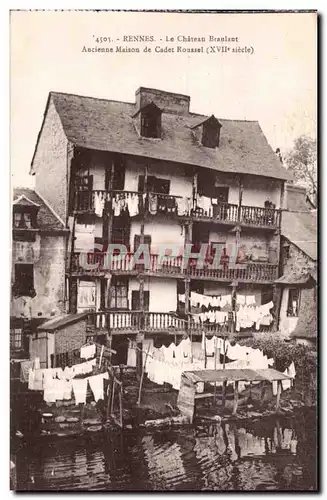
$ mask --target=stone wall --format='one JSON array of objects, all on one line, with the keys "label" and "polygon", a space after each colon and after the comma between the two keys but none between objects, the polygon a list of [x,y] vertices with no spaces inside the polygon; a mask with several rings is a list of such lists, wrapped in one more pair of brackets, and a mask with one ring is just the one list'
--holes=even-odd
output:
[{"label": "stone wall", "polygon": [[66,222],[67,210],[67,194],[68,190],[67,161],[67,153],[68,141],[64,133],[61,122],[52,100],[50,100],[47,112],[40,135],[33,163],[33,168],[35,172],[35,189],[50,205],[59,216]]},{"label": "stone wall", "polygon": [[33,298],[24,296],[11,298],[11,316],[16,317],[24,317],[30,319],[34,317],[43,317],[47,318],[64,312],[65,284],[65,236],[61,235],[55,236],[51,236],[37,235],[35,242],[23,242],[13,241],[12,258],[12,281],[14,284],[15,278],[15,264],[19,263],[34,264],[34,288],[37,295]]},{"label": "stone wall", "polygon": [[68,325],[55,332],[55,355],[78,349],[86,342],[86,319],[73,324]]}]

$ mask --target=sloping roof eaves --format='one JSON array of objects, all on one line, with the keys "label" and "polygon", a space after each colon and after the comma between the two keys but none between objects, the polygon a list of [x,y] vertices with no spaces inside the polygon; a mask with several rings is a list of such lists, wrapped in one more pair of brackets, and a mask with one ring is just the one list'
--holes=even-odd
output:
[{"label": "sloping roof eaves", "polygon": [[33,190],[29,188],[22,187],[18,187],[13,189],[13,200],[15,200],[21,196],[24,196],[34,203],[40,206],[37,217],[38,228],[41,230],[54,231],[61,231],[66,230],[61,220],[54,214],[50,208],[40,196]]},{"label": "sloping roof eaves", "polygon": [[132,117],[135,111],[135,104],[54,92],[50,94],[62,123],[63,128],[67,138],[70,142],[78,146],[101,151],[108,151],[169,161],[233,173],[240,173],[256,175],[285,180],[291,179],[291,175],[282,165],[269,145],[257,121],[228,120],[218,119],[222,126],[219,148],[215,149],[207,148],[198,143],[191,129],[195,125],[201,120],[207,120],[207,116],[197,114],[179,115],[162,112],[162,140],[140,137],[136,130],[134,121]]},{"label": "sloping roof eaves", "polygon": [[39,331],[52,331],[58,330],[67,326],[83,320],[87,318],[88,313],[78,313],[74,314],[69,314],[53,318],[40,325],[37,329]]},{"label": "sloping roof eaves", "polygon": [[315,261],[317,260],[317,216],[316,212],[294,212],[284,211],[282,214],[282,221],[281,234],[308,256]]},{"label": "sloping roof eaves", "polygon": [[310,280],[316,281],[316,273],[304,273],[300,274],[293,274],[283,275],[273,283],[279,284],[292,285],[303,285],[307,284]]}]

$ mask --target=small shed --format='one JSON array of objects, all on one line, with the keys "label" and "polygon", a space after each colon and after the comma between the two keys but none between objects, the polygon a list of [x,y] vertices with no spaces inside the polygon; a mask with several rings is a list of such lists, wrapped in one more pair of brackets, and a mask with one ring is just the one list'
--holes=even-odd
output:
[{"label": "small shed", "polygon": [[40,358],[40,368],[47,368],[55,366],[54,359],[59,354],[64,354],[80,348],[86,341],[86,330],[88,313],[79,313],[75,314],[67,314],[55,317],[47,321],[39,326],[34,334],[30,338],[30,359]]},{"label": "small shed", "polygon": [[234,382],[234,399],[233,414],[236,414],[238,402],[238,385],[240,381],[247,382],[270,382],[277,381],[277,393],[276,408],[278,412],[281,392],[281,380],[290,380],[292,378],[274,369],[259,369],[255,370],[249,369],[220,369],[218,370],[210,370],[188,371],[183,372],[181,378],[181,384],[177,401],[177,405],[182,414],[188,417],[191,423],[193,422],[196,400],[213,396],[212,392],[197,393],[196,388],[197,384],[214,384],[212,383],[223,384],[229,382]]}]

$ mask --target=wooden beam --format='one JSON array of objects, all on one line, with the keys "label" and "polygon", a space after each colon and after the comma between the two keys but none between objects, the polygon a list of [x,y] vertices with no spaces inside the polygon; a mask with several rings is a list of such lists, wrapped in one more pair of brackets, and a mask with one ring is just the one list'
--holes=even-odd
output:
[{"label": "wooden beam", "polygon": [[238,388],[239,382],[237,381],[235,381],[234,388],[234,395],[233,410],[232,414],[236,416],[238,404]]}]

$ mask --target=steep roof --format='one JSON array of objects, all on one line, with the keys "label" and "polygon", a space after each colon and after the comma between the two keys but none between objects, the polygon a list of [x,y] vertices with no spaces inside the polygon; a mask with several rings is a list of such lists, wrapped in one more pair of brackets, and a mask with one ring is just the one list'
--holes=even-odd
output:
[{"label": "steep roof", "polygon": [[38,226],[41,230],[54,231],[61,231],[65,229],[63,221],[56,215],[44,199],[39,196],[35,191],[29,188],[22,187],[18,187],[13,189],[13,204],[20,200],[26,199],[40,207],[38,212],[37,219]]},{"label": "steep roof", "polygon": [[313,260],[317,260],[317,213],[312,211],[304,212],[296,212],[284,211],[282,214],[282,223],[281,234]]},{"label": "steep roof", "polygon": [[88,97],[63,93],[51,92],[48,99],[52,99],[62,123],[64,131],[69,141],[78,146],[103,151],[109,151],[175,162],[213,169],[219,171],[257,175],[286,180],[292,175],[284,168],[269,145],[257,121],[234,120],[218,119],[222,126],[219,148],[213,149],[202,146],[197,140],[191,128],[210,117],[192,113],[182,115],[162,111],[162,140],[139,137],[133,117],[135,113],[135,104]]}]

